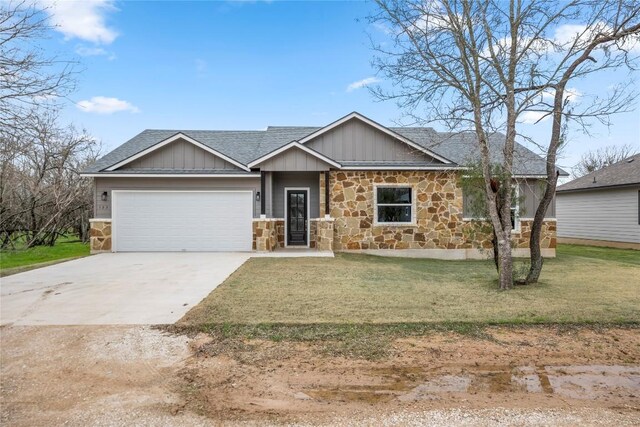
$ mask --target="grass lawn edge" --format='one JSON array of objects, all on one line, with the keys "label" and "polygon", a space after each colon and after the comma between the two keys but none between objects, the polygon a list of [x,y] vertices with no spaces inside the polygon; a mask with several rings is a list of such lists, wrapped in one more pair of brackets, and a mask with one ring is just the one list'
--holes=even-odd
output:
[{"label": "grass lawn edge", "polygon": [[66,262],[90,256],[89,254],[84,255],[66,258],[48,261],[40,263],[32,264],[9,268],[0,269],[0,278],[41,268],[51,266],[57,264]]},{"label": "grass lawn edge", "polygon": [[427,322],[405,323],[323,323],[309,324],[269,323],[249,324],[227,323],[183,324],[179,323],[161,326],[169,332],[191,335],[199,333],[205,333],[226,338],[261,339],[276,341],[284,340],[295,341],[337,340],[350,339],[360,336],[373,335],[382,337],[397,338],[426,335],[441,332],[452,332],[464,335],[482,335],[487,328],[501,327],[518,329],[535,328],[554,328],[560,330],[568,330],[581,328],[590,329],[624,328],[635,329],[640,328],[640,322],[623,320],[612,322],[589,321],[579,322],[510,321],[466,322]]}]

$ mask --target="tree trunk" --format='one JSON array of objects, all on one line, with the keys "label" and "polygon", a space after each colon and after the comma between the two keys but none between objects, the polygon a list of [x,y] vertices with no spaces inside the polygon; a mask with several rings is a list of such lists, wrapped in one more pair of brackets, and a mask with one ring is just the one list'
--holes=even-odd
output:
[{"label": "tree trunk", "polygon": [[[531,228],[529,245],[530,251],[530,266],[529,271],[525,280],[525,284],[537,283],[543,267],[543,258],[541,253],[540,238],[545,215],[552,200],[555,193],[557,182],[558,172],[554,170],[553,173],[548,173],[552,178],[548,178],[543,196],[538,205]],[[554,161],[553,166],[555,170],[555,152],[553,157]]]},{"label": "tree trunk", "polygon": [[494,229],[493,234],[492,247],[494,264],[496,268],[496,271],[499,272],[500,270],[499,252],[498,247],[498,239]]},{"label": "tree trunk", "polygon": [[[539,233],[535,233],[532,229],[532,233],[530,241],[533,242],[534,240],[538,243],[530,243],[531,252],[530,259],[530,267],[527,276],[525,280],[525,284],[537,283],[543,267],[543,262],[544,260],[541,254],[539,243]],[[534,239],[534,234],[537,236]]]},{"label": "tree trunk", "polygon": [[499,271],[499,284],[501,290],[507,290],[512,288],[513,284],[513,268],[511,252],[511,244],[510,239],[504,237],[504,232],[502,231],[498,240]]}]

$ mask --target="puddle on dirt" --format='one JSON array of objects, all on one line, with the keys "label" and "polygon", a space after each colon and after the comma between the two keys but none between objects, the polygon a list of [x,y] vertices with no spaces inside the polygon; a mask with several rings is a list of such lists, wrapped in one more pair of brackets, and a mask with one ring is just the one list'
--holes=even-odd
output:
[{"label": "puddle on dirt", "polygon": [[614,395],[626,395],[630,397],[640,397],[640,367],[593,365],[585,366],[549,366],[545,367],[551,386],[555,393],[568,397],[578,399],[596,399]]},{"label": "puddle on dirt", "polygon": [[326,401],[351,402],[379,403],[389,401],[407,392],[411,388],[411,384],[421,380],[425,375],[424,369],[412,367],[379,367],[370,369],[366,375],[373,380],[381,380],[381,384],[363,384],[312,390],[306,391],[306,394],[317,400]]},{"label": "puddle on dirt", "polygon": [[[323,390],[318,390],[308,391],[307,394],[312,398],[320,401],[369,403],[374,404],[390,401],[396,397],[394,392],[383,390],[355,390],[351,389],[347,390],[339,389],[327,389]],[[370,388],[375,389],[375,387],[371,387]]]},{"label": "puddle on dirt", "polygon": [[404,402],[422,400],[438,400],[446,393],[537,393],[556,394],[575,399],[593,400],[613,395],[626,396],[631,398],[640,397],[640,366],[600,365],[570,366],[523,366],[519,367],[499,366],[480,366],[473,368],[466,367],[458,373],[437,374],[445,368],[427,371],[421,368],[375,368],[362,375],[374,384],[365,384],[323,388],[304,391],[313,398],[322,401],[356,402],[378,403],[397,399]]}]

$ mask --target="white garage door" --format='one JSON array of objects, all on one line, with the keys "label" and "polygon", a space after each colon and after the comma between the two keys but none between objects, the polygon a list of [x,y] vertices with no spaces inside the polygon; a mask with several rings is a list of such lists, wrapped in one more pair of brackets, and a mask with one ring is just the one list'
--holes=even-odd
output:
[{"label": "white garage door", "polygon": [[252,244],[252,203],[253,197],[251,191],[113,191],[113,247],[115,251],[250,251]]}]

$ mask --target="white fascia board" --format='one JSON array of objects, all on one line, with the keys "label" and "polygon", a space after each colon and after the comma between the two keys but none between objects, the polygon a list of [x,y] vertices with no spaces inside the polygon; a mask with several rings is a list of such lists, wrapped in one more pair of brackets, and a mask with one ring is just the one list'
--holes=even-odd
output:
[{"label": "white fascia board", "polygon": [[[548,176],[543,174],[539,175],[527,175],[523,174],[521,175],[517,174],[513,174],[512,177],[512,178],[517,179],[528,179],[526,178],[535,179],[540,179],[545,178]],[[464,175],[463,178],[469,178],[472,176],[468,175]]]},{"label": "white fascia board", "polygon": [[183,139],[192,144],[248,172],[251,170],[246,166],[233,159],[182,133],[178,133],[154,145],[107,168],[106,171],[112,171],[117,169],[168,144],[179,139]]},{"label": "white fascia board", "polygon": [[80,177],[89,177],[94,178],[98,177],[103,178],[107,178],[111,177],[116,178],[131,178],[135,177],[146,178],[259,178],[260,174],[253,173],[241,174],[197,174],[193,173],[183,174],[160,174],[148,173],[150,174],[142,173],[81,173]]},{"label": "white fascia board", "polygon": [[365,170],[369,171],[384,170],[433,170],[435,171],[440,170],[464,170],[464,167],[456,166],[448,166],[444,165],[440,167],[436,166],[398,166],[386,165],[384,166],[344,166],[342,170]]},{"label": "white fascia board", "polygon": [[248,164],[248,167],[251,168],[255,167],[267,160],[280,154],[292,148],[297,148],[315,157],[336,168],[342,168],[341,164],[329,158],[314,150],[309,148],[302,145],[298,141],[293,141],[261,157]]},{"label": "white fascia board", "polygon": [[356,112],[354,112],[314,132],[299,140],[300,143],[303,144],[312,139],[340,125],[353,118],[356,118],[369,125],[383,132],[392,137],[397,139],[418,150],[430,156],[447,164],[453,163],[453,162],[419,145],[407,138],[370,119]]}]

